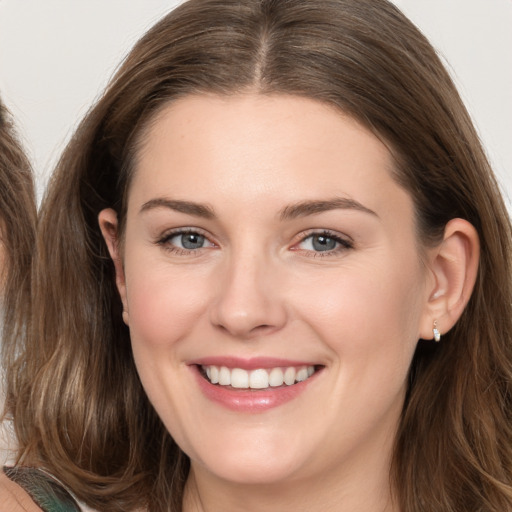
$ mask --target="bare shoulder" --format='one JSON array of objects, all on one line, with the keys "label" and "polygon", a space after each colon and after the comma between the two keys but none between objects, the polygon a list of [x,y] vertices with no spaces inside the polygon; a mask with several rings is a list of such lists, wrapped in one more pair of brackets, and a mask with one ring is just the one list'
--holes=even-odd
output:
[{"label": "bare shoulder", "polygon": [[18,485],[12,481],[0,470],[0,512],[41,512],[41,510],[34,502],[28,494]]}]

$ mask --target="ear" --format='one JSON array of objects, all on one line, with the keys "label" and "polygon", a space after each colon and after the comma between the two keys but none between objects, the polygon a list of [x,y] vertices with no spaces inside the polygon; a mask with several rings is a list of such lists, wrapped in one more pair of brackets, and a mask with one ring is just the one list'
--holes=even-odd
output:
[{"label": "ear", "polygon": [[109,252],[114,264],[116,276],[116,284],[123,306],[123,321],[129,326],[129,317],[126,296],[126,288],[124,271],[122,258],[120,253],[118,229],[118,224],[117,213],[111,208],[103,210],[99,213],[98,220],[101,231]]},{"label": "ear", "polygon": [[441,335],[450,330],[460,317],[471,296],[476,280],[478,270],[480,246],[478,234],[475,229],[469,222],[458,218],[452,220],[446,225],[443,240],[439,245],[428,251],[428,266],[431,273],[427,293],[429,294],[424,314],[422,318],[420,337],[424,339],[433,339],[434,320]]}]

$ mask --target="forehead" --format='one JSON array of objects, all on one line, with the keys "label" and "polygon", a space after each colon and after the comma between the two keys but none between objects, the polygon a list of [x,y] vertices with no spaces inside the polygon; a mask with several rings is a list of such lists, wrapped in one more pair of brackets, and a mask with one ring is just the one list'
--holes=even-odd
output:
[{"label": "forehead", "polygon": [[244,201],[246,205],[256,207],[262,199],[282,203],[328,196],[346,196],[378,206],[392,190],[399,188],[392,176],[394,163],[390,152],[383,142],[359,123],[334,108],[311,99],[282,95],[266,96],[255,94],[243,94],[230,96],[199,95],[182,98],[163,109],[152,122],[143,136],[139,151],[129,200],[140,204],[156,194],[188,197],[201,202]]}]

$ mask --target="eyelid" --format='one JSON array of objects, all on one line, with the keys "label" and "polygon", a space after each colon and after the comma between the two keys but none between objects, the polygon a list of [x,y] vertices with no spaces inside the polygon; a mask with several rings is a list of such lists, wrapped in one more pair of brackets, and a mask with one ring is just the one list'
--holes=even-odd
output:
[{"label": "eyelid", "polygon": [[[339,255],[338,254],[354,248],[354,242],[351,237],[343,233],[324,228],[318,229],[311,228],[296,235],[289,249],[295,252],[302,252],[307,255],[316,257],[321,256]],[[199,255],[204,249],[218,248],[219,244],[214,241],[210,233],[198,227],[187,226],[169,229],[161,233],[157,238],[154,243],[159,246],[168,251],[180,255]],[[195,249],[188,249],[168,244],[169,240],[176,236],[191,233],[197,234],[204,237],[211,245],[207,247],[202,247]],[[334,249],[323,251],[315,251],[298,247],[302,243],[309,238],[314,236],[324,236],[332,239],[339,245]]]},{"label": "eyelid", "polygon": [[[159,246],[168,251],[180,255],[198,255],[202,250],[214,248],[218,247],[218,244],[212,240],[212,236],[207,232],[200,228],[189,226],[183,227],[173,228],[165,231],[157,237],[154,243]],[[191,234],[191,233],[203,236],[212,246],[193,249],[188,249],[168,244],[169,240],[176,236],[181,235]]]},{"label": "eyelid", "polygon": [[[323,228],[325,229],[312,229],[299,233],[295,238],[290,250],[298,252],[302,251],[306,254],[313,257],[335,255],[354,248],[354,240],[349,236],[340,232]],[[300,248],[297,246],[309,238],[316,235],[317,236],[324,236],[332,239],[342,246],[335,249],[324,251],[314,251]]]},{"label": "eyelid", "polygon": [[210,239],[211,235],[201,228],[192,226],[181,226],[183,227],[171,228],[165,230],[157,236],[157,240],[168,239],[172,237],[177,235],[182,234],[196,233]]}]

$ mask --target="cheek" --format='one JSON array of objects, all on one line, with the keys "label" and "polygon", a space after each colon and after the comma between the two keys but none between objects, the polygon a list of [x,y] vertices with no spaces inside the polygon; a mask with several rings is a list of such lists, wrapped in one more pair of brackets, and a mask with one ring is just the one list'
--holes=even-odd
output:
[{"label": "cheek", "polygon": [[167,266],[151,265],[145,264],[141,269],[136,265],[126,266],[127,306],[132,341],[139,342],[156,349],[164,349],[185,336],[192,330],[202,316],[208,302],[206,280],[200,275],[191,276],[187,271],[171,272]]},{"label": "cheek", "polygon": [[171,271],[168,265],[156,263],[152,265],[145,263],[139,266],[135,262],[125,261],[127,297],[127,305],[131,343],[134,359],[141,381],[149,399],[169,430],[181,441],[187,438],[186,428],[180,422],[180,414],[186,417],[195,417],[199,412],[192,409],[186,398],[188,394],[187,383],[189,379],[187,368],[182,362],[182,353],[192,332],[196,332],[205,315],[208,289],[204,277],[196,273],[195,278],[186,270]]},{"label": "cheek", "polygon": [[390,337],[397,329],[409,332],[417,329],[416,321],[421,310],[422,298],[422,280],[420,271],[408,262],[401,266],[360,266],[360,268],[344,268],[323,281],[315,277],[310,283],[302,277],[300,287],[296,287],[296,296],[302,296],[302,312],[318,324],[330,328],[338,327],[344,332],[351,332],[355,335],[370,331],[375,335]]},{"label": "cheek", "polygon": [[[395,374],[399,378],[405,378],[418,338],[420,321],[423,310],[423,277],[420,266],[416,259],[405,259],[392,264],[383,257],[379,265],[360,265],[344,269],[319,286],[319,280],[309,282],[302,280],[301,289],[296,288],[296,296],[301,295],[300,306],[300,316],[310,325],[312,330],[319,333],[335,359],[348,370],[352,367],[356,382],[368,371],[381,371],[383,375]],[[348,375],[345,371],[339,375]]]},{"label": "cheek", "polygon": [[[324,406],[323,414],[332,417],[334,422],[357,438],[362,431],[378,428],[387,414],[394,415],[399,414],[406,389],[410,365],[418,339],[418,327],[422,311],[421,272],[409,264],[409,270],[406,265],[382,268],[365,266],[364,271],[352,270],[336,279],[336,286],[324,286],[322,290],[312,287],[313,292],[304,295],[301,308],[301,315],[329,348],[332,364],[333,392]],[[351,410],[352,420],[346,418],[346,410]]]}]

